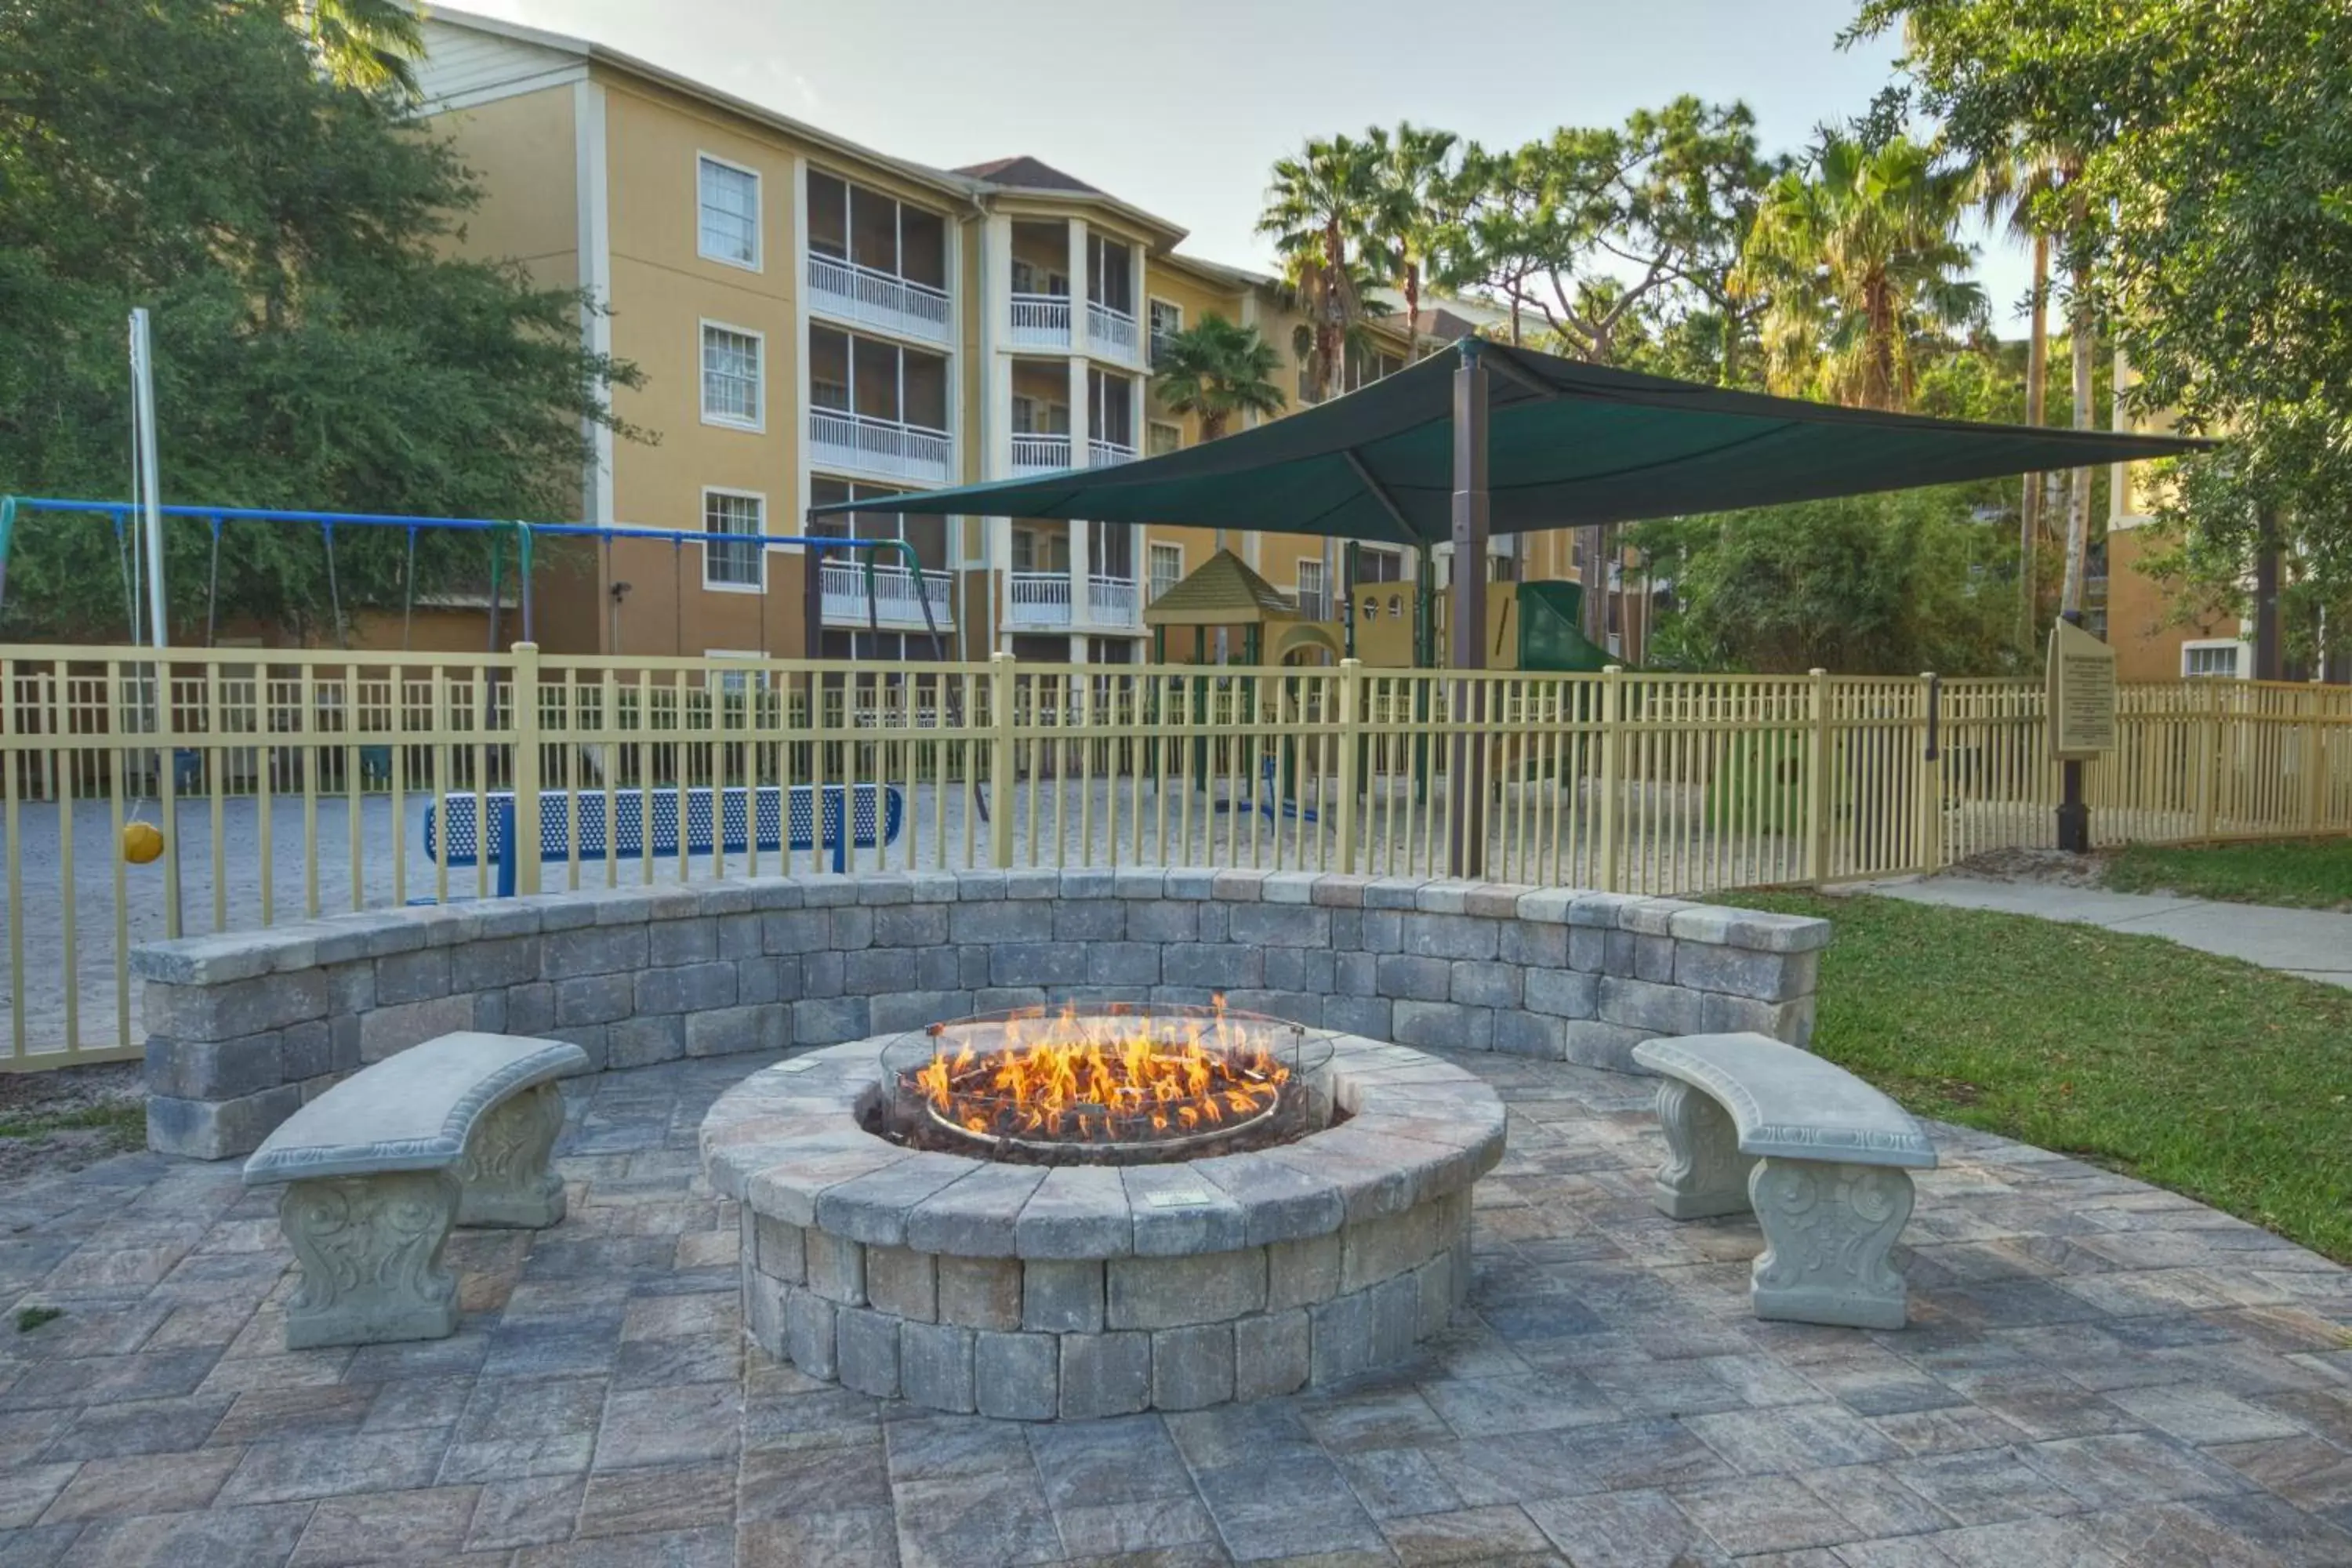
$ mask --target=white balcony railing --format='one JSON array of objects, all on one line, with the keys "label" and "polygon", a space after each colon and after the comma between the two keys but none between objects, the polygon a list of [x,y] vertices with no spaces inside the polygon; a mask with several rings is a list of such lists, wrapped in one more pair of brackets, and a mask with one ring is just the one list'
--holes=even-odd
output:
[{"label": "white balcony railing", "polygon": [[1100,468],[1132,460],[1138,454],[1132,446],[1102,439],[1090,439],[1088,445],[1090,467]]},{"label": "white balcony railing", "polygon": [[829,465],[887,477],[944,482],[950,478],[951,443],[947,432],[829,408],[813,407],[810,411],[810,437],[816,458]]},{"label": "white balcony railing", "polygon": [[1115,358],[1129,363],[1138,363],[1139,327],[1132,315],[1091,300],[1087,302],[1087,326],[1090,353],[1098,357]]},{"label": "white balcony railing", "polygon": [[1067,626],[1072,619],[1072,579],[1068,573],[1016,572],[1008,574],[1007,625],[1014,626]]},{"label": "white balcony railing", "polygon": [[919,600],[914,574],[902,566],[876,566],[872,575],[872,607],[869,615],[866,572],[860,563],[826,560],[820,568],[821,612],[827,622],[866,626],[875,621],[895,627],[925,626],[923,600],[930,604],[930,624],[944,631],[954,626],[950,574],[944,572],[921,572]]},{"label": "white balcony railing", "polygon": [[1087,601],[1090,622],[1097,626],[1131,626],[1139,623],[1139,597],[1137,581],[1129,577],[1097,574],[1090,577],[1087,585]]},{"label": "white balcony railing", "polygon": [[1015,433],[1012,437],[1012,467],[1016,473],[1043,472],[1071,467],[1071,437],[1066,434],[1039,434]]},{"label": "white balcony railing", "polygon": [[941,289],[829,256],[810,254],[808,282],[814,309],[834,316],[939,342],[950,340],[950,300]]},{"label": "white balcony railing", "polygon": [[1071,340],[1071,315],[1069,296],[1016,293],[1011,296],[1011,321],[1009,325],[1009,342],[1015,347],[1068,349]]}]

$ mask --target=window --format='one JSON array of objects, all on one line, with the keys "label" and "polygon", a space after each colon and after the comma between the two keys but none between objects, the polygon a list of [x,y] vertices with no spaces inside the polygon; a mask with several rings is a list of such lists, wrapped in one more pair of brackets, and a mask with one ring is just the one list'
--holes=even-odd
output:
[{"label": "window", "polygon": [[[765,689],[767,683],[765,669],[745,670],[720,670],[716,672],[718,688],[723,694],[740,696],[753,689]],[[766,656],[762,651],[725,648],[706,648],[703,655],[707,660],[752,662],[764,660]]]},{"label": "window", "polygon": [[1358,549],[1357,579],[1361,583],[1394,583],[1403,581],[1403,558],[1402,551],[1369,545],[1360,545]]},{"label": "window", "polygon": [[757,271],[761,268],[759,175],[751,171],[702,154],[698,161],[699,212],[699,254],[705,258]]},{"label": "window", "polygon": [[1324,567],[1320,560],[1300,560],[1297,564],[1297,585],[1296,601],[1302,614],[1311,619],[1319,620],[1327,618],[1327,607],[1324,602]]},{"label": "window", "polygon": [[1184,574],[1184,552],[1181,544],[1154,542],[1148,545],[1149,598],[1154,603],[1181,582]]},{"label": "window", "polygon": [[[704,552],[704,575],[706,587],[760,589],[762,585],[762,546],[752,538],[731,538],[707,542]],[[705,489],[703,495],[703,522],[707,535],[760,535],[763,533],[763,498],[751,493]]]},{"label": "window", "polygon": [[[885,512],[831,513],[808,520],[809,533],[819,538],[900,539],[913,547],[923,567],[935,571],[946,566],[947,519]],[[819,507],[848,501],[879,499],[901,492],[894,487],[845,480],[820,475],[811,478],[811,505]],[[898,552],[882,552],[876,557],[878,566],[894,569],[906,564]],[[828,563],[856,563],[864,557],[830,550],[824,554]]]},{"label": "window", "polygon": [[1155,421],[1149,424],[1147,433],[1148,455],[1155,457],[1179,450],[1182,444],[1181,427],[1177,425]]},{"label": "window", "polygon": [[1068,297],[1069,286],[1067,274],[1059,268],[1016,256],[1011,263],[1011,292],[1020,294]]},{"label": "window", "polygon": [[1156,369],[1161,354],[1164,340],[1183,329],[1183,314],[1181,306],[1154,298],[1149,303],[1149,331],[1151,363]]},{"label": "window", "polygon": [[702,420],[755,430],[762,427],[761,335],[706,322],[702,325]]},{"label": "window", "polygon": [[2234,641],[2184,644],[2182,650],[2182,671],[2185,679],[2236,679],[2240,672],[2240,654],[2243,644]]}]

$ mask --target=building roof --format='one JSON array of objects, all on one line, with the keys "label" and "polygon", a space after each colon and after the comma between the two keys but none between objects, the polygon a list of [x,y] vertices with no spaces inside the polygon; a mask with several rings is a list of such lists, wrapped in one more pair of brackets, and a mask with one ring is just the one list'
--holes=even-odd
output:
[{"label": "building roof", "polygon": [[1108,194],[1088,184],[1047,164],[1031,155],[1022,154],[959,167],[950,172],[1003,187],[1047,190],[1099,195]]}]

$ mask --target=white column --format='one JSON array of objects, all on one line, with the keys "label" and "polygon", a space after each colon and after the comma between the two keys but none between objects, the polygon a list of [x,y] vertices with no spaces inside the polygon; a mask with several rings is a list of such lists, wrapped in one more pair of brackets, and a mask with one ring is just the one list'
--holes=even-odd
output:
[{"label": "white column", "polygon": [[[1071,459],[1074,466],[1088,466],[1093,426],[1090,393],[1090,360],[1079,353],[1068,361],[1070,397]],[[1068,525],[1073,626],[1092,621],[1087,595],[1091,567],[1089,533],[1085,522],[1074,520]],[[1074,292],[1073,316],[1076,322],[1082,310]]]},{"label": "white column", "polygon": [[1071,219],[1067,227],[1067,268],[1070,289],[1071,351],[1083,357],[1090,353],[1087,307],[1089,292],[1089,275],[1088,226],[1083,220]]}]

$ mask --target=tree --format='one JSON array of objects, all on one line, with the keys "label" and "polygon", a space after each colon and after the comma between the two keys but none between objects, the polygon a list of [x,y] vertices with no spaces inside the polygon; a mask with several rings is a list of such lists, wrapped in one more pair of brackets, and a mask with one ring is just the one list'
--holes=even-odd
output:
[{"label": "tree", "polygon": [[307,40],[320,67],[337,82],[367,89],[392,89],[412,96],[417,88],[411,61],[424,51],[420,10],[406,0],[293,0],[284,7]]},{"label": "tree", "polygon": [[1963,174],[1937,167],[1928,149],[1900,136],[1874,148],[1840,132],[1828,132],[1805,166],[1780,174],[1763,198],[1735,283],[1738,293],[1769,292],[1772,301],[1763,327],[1772,389],[1869,408],[1901,409],[1910,398],[1920,348],[1948,342],[1951,331],[1979,323],[1987,313],[1982,289],[1966,277],[1975,252],[1957,238],[1968,192]]},{"label": "tree", "polygon": [[1196,323],[1165,338],[1155,362],[1154,389],[1162,405],[1172,413],[1198,415],[1202,442],[1218,439],[1225,433],[1226,422],[1236,415],[1280,413],[1286,401],[1273,378],[1279,365],[1277,352],[1254,327],[1237,325],[1212,311]]},{"label": "tree", "polygon": [[[582,294],[534,286],[516,264],[454,258],[458,218],[478,194],[449,147],[413,120],[398,93],[345,87],[316,68],[306,40],[273,4],[169,0],[135,7],[37,0],[0,6],[0,489],[104,497],[124,492],[129,441],[122,321],[132,304],[153,311],[162,472],[166,501],[494,517],[570,513],[598,424],[634,436],[609,410],[608,388],[639,380],[634,368],[582,349]],[[117,543],[103,524],[36,517],[20,524],[5,614],[9,636],[86,636],[121,624]],[[220,613],[319,627],[329,602],[325,552],[317,532],[233,522],[222,534]],[[343,603],[395,605],[405,589],[405,539],[395,531],[350,529],[335,537]],[[203,624],[210,531],[192,519],[169,526],[166,550],[175,620]],[[419,540],[417,588],[480,581],[488,552],[480,537],[426,533]]]},{"label": "tree", "polygon": [[2164,564],[2185,581],[2241,603],[2256,554],[2273,542],[2293,564],[2301,592],[2339,626],[2352,610],[2352,315],[2343,309],[2352,253],[2352,10],[2296,0],[1866,0],[1856,31],[1906,28],[1907,66],[1921,108],[1941,118],[1951,143],[1978,153],[2017,141],[2078,151],[2086,224],[2061,247],[2090,304],[2114,327],[2138,381],[2126,403],[2145,414],[2170,411],[2187,430],[2228,436],[2221,451],[2181,464],[2160,512],[2178,542]]},{"label": "tree", "polygon": [[2013,655],[2005,629],[2007,594],[1978,557],[2005,553],[1998,542],[1986,542],[1968,486],[1802,503],[1642,525],[1634,531],[1656,574],[1672,578],[1675,605],[1661,616],[1650,642],[1651,661],[1671,668],[1790,674],[1820,667],[1853,674],[1905,675],[1929,669],[1968,675],[2001,673]]},{"label": "tree", "polygon": [[1366,256],[1371,249],[1373,216],[1378,197],[1370,147],[1341,134],[1325,141],[1309,141],[1300,154],[1276,162],[1257,230],[1273,237],[1284,267],[1284,278],[1307,318],[1314,369],[1327,398],[1344,392],[1348,339],[1367,310],[1362,284]]},{"label": "tree", "polygon": [[1404,294],[1409,358],[1418,357],[1421,289],[1433,254],[1465,199],[1460,172],[1454,155],[1458,140],[1453,132],[1400,123],[1393,133],[1375,125],[1367,131],[1372,198],[1367,222],[1369,242]]}]

